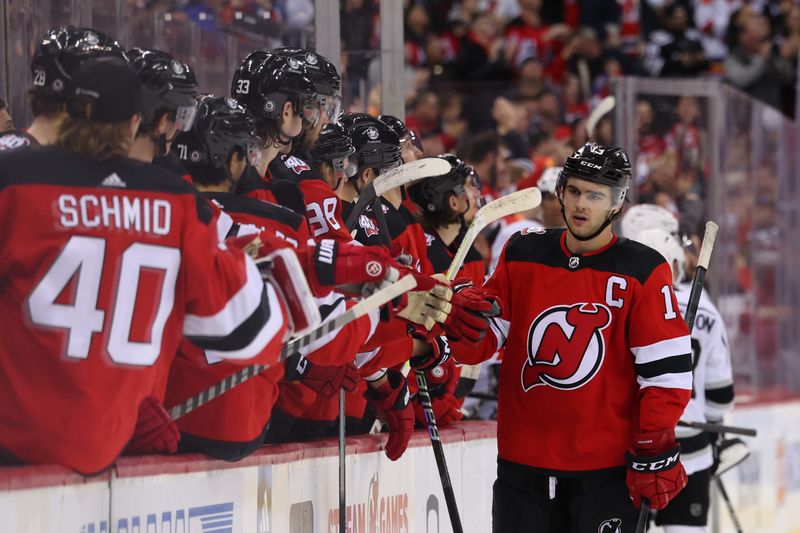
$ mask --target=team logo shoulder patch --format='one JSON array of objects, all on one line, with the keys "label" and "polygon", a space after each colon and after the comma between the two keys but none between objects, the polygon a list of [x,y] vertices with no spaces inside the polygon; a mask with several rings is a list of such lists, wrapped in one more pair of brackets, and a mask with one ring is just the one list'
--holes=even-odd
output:
[{"label": "team logo shoulder patch", "polygon": [[380,234],[378,228],[371,218],[365,215],[359,215],[359,224],[361,228],[365,231],[367,237]]},{"label": "team logo shoulder patch", "polygon": [[605,341],[602,332],[611,322],[612,314],[607,306],[596,303],[577,303],[572,305],[558,305],[545,310],[534,319],[529,329],[528,338],[528,356],[521,373],[521,383],[523,390],[527,392],[536,386],[547,386],[562,390],[573,390],[581,387],[593,379],[599,371],[605,358]]},{"label": "team logo shoulder patch", "polygon": [[310,171],[310,166],[306,162],[294,156],[288,156],[284,161],[285,165],[290,169],[294,171],[298,175],[305,171]]},{"label": "team logo shoulder patch", "polygon": [[8,132],[0,136],[0,152],[5,151],[9,151],[27,147],[31,145],[31,142],[29,138],[16,132]]}]

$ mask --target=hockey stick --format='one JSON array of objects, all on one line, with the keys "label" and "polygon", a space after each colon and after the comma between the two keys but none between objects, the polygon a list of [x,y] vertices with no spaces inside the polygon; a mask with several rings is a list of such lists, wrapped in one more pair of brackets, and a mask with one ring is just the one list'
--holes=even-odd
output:
[{"label": "hockey stick", "polygon": [[346,428],[345,413],[345,392],[343,388],[339,392],[339,479],[339,533],[346,533],[346,496],[345,445]]},{"label": "hockey stick", "polygon": [[360,194],[358,200],[346,221],[347,230],[355,228],[358,218],[376,198],[388,191],[403,185],[409,185],[425,178],[443,175],[449,172],[452,167],[446,160],[438,158],[424,158],[419,160],[404,164],[376,177]]},{"label": "hockey stick", "polygon": [[601,100],[595,108],[590,113],[587,118],[586,125],[586,133],[589,140],[593,140],[595,127],[605,115],[614,109],[615,105],[615,97],[610,95]]},{"label": "hockey stick", "polygon": [[703,430],[704,431],[714,433],[728,433],[753,437],[757,436],[757,430],[749,428],[745,428],[732,426],[726,426],[718,424],[696,422],[678,421],[677,426],[686,427]]},{"label": "hockey stick", "polygon": [[427,424],[429,435],[434,453],[445,499],[452,527],[454,533],[463,533],[463,529],[460,518],[453,488],[448,469],[433,410],[428,388],[427,381],[423,372],[415,371],[415,375],[418,386],[418,395],[421,401]]},{"label": "hockey stick", "polygon": [[[282,361],[298,350],[306,347],[313,342],[338,329],[416,287],[416,281],[412,275],[407,275],[392,284],[363,299],[345,312],[325,322],[304,336],[286,342],[283,346],[279,360]],[[252,378],[267,369],[271,365],[253,364],[240,370],[209,388],[175,406],[169,410],[170,417],[175,420],[193,411],[236,386]]]},{"label": "hockey stick", "polygon": [[[693,329],[696,313],[714,245],[718,228],[716,223],[710,221],[706,223],[704,236],[701,245],[698,261],[697,268],[693,277],[691,290],[684,319],[690,334]],[[642,498],[641,508],[635,530],[636,533],[644,533],[650,512],[650,503],[646,498]]]},{"label": "hockey stick", "polygon": [[725,503],[729,513],[732,522],[737,533],[743,533],[743,530],[736,514],[736,513],[726,489],[720,477],[714,474],[715,481]]},{"label": "hockey stick", "polygon": [[[489,224],[505,216],[534,208],[541,202],[541,192],[536,188],[521,190],[493,201],[478,210],[457,251],[446,274],[447,281],[452,281],[461,267],[470,248],[480,232]],[[451,482],[431,402],[426,378],[423,372],[415,371],[415,377],[419,387],[419,394],[440,477],[445,498],[454,532],[459,533],[463,531]],[[470,377],[465,375],[465,371],[476,373],[475,368],[479,373],[480,365],[464,365],[462,369],[462,377]]]}]

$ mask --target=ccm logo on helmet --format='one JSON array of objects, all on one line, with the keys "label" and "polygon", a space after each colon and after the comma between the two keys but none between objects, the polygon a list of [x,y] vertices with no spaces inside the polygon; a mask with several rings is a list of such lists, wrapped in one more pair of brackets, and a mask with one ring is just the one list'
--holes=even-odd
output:
[{"label": "ccm logo on helmet", "polygon": [[633,461],[630,463],[630,467],[634,470],[642,472],[656,472],[666,470],[670,468],[678,462],[680,451],[678,450],[673,454],[663,459],[651,462],[644,463]]},{"label": "ccm logo on helmet", "polygon": [[582,160],[581,159],[580,163],[582,166],[586,166],[595,169],[601,169],[602,167],[601,165],[597,165],[597,164]]}]

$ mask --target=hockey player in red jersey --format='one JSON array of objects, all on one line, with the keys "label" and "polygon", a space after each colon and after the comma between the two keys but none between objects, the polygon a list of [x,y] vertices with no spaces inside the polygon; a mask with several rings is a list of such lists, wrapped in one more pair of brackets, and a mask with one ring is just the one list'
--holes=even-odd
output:
[{"label": "hockey player in red jersey", "polygon": [[497,532],[634,531],[639,506],[645,497],[654,509],[662,509],[686,485],[686,474],[680,462],[674,429],[690,397],[692,382],[689,331],[677,310],[669,266],[655,250],[614,235],[609,225],[618,216],[630,184],[630,165],[624,150],[587,143],[568,158],[557,184],[567,229],[523,231],[510,239],[483,290],[503,307],[499,317],[490,319],[491,331],[481,342],[454,341],[450,344],[457,361],[478,364],[505,346],[500,374],[498,424],[498,477],[494,485],[493,530]]},{"label": "hockey player in red jersey", "polygon": [[131,149],[130,157],[147,162],[155,162],[164,168],[180,175],[184,174],[182,166],[176,162],[178,156],[168,159],[164,159],[170,152],[171,144],[177,133],[191,129],[196,113],[196,100],[198,89],[194,72],[188,65],[159,50],[135,48],[128,51],[126,55],[138,73],[143,86],[143,105],[142,122]]},{"label": "hockey player in red jersey", "polygon": [[[237,188],[237,192],[272,201],[276,200],[281,204],[307,216],[311,225],[312,234],[316,239],[322,235],[321,227],[343,232],[342,241],[347,232],[332,210],[333,202],[320,202],[307,191],[306,187],[322,186],[324,193],[330,194],[316,169],[308,161],[290,153],[294,142],[306,129],[317,127],[319,123],[332,119],[325,113],[337,111],[326,106],[328,99],[319,92],[315,81],[319,76],[309,72],[321,70],[328,61],[314,52],[300,49],[282,48],[268,52],[256,51],[248,55],[236,70],[232,83],[231,93],[255,119],[257,131],[265,143],[255,164],[247,170]],[[324,84],[325,91],[331,84]]]},{"label": "hockey player in red jersey", "polygon": [[59,125],[67,115],[64,104],[73,91],[72,77],[80,64],[88,58],[110,56],[124,58],[124,51],[118,42],[91,28],[66,26],[50,29],[37,45],[31,62],[32,84],[29,93],[31,110],[34,118],[30,126],[25,130],[16,129],[0,132],[0,152],[31,146],[52,144],[56,139]]},{"label": "hockey player in red jersey", "polygon": [[0,166],[0,213],[4,226],[17,228],[3,236],[0,275],[3,279],[0,315],[7,333],[0,338],[0,453],[26,463],[55,463],[89,474],[109,466],[133,435],[136,445],[151,427],[136,428],[140,405],[150,421],[159,422],[159,406],[150,404],[150,394],[170,363],[182,337],[187,337],[211,357],[272,363],[278,358],[287,321],[272,284],[264,284],[253,261],[240,250],[226,248],[217,238],[209,205],[186,183],[157,168],[125,157],[139,124],[141,83],[130,63],[113,57],[88,60],[71,79],[75,96],[66,103],[69,115],[61,125],[57,146],[4,154]]},{"label": "hockey player in red jersey", "polygon": [[[232,193],[247,164],[247,155],[258,142],[253,121],[234,99],[208,96],[199,100],[197,123],[191,131],[179,134],[175,141],[176,151],[191,173],[193,183],[215,205],[221,208],[217,225],[221,237],[246,235],[265,230],[280,238],[286,247],[307,249],[309,242],[308,229],[302,216],[282,207]],[[278,382],[284,378],[284,365],[279,363],[177,421],[181,431],[180,450],[197,451],[228,460],[238,460],[260,447],[264,441],[268,427],[274,425],[270,417],[279,392]],[[207,356],[203,351],[184,341],[171,369],[166,399],[166,406],[175,405],[229,376],[238,370],[234,365]],[[315,359],[300,366],[293,355],[287,362],[287,369],[303,368],[288,375],[310,392],[335,390],[343,384],[351,389],[357,376],[354,366],[337,364],[333,368]],[[304,279],[303,272],[294,271],[294,276],[281,278],[278,288],[283,301],[295,305],[286,305],[292,328],[291,334],[297,335],[308,329],[310,317],[316,310],[317,302],[296,282]],[[271,276],[279,272],[273,268]]]}]

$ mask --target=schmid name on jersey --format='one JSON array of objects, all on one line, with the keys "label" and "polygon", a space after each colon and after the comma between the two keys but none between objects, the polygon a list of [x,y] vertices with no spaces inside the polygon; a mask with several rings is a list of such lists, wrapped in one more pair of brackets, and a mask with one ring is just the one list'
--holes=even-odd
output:
[{"label": "schmid name on jersey", "polygon": [[171,204],[165,199],[135,198],[110,193],[108,194],[88,194],[82,195],[62,194],[58,199],[59,222],[62,227],[67,228],[83,227],[89,229],[101,227],[154,234],[158,236],[164,236],[170,234],[171,220]]}]

